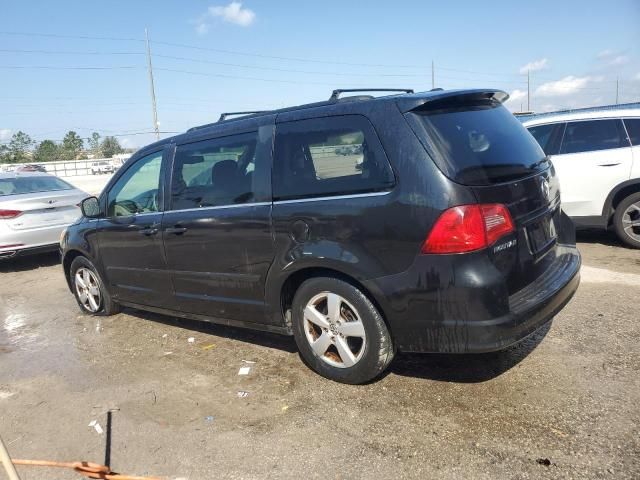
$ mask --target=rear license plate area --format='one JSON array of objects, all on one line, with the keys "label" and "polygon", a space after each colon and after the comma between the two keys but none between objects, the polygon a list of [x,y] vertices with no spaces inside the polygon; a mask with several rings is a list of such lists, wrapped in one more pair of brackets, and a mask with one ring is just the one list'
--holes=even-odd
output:
[{"label": "rear license plate area", "polygon": [[539,256],[543,254],[551,248],[557,242],[557,234],[555,218],[556,217],[555,212],[550,212],[542,216],[532,222],[525,227],[529,248],[532,255]]}]

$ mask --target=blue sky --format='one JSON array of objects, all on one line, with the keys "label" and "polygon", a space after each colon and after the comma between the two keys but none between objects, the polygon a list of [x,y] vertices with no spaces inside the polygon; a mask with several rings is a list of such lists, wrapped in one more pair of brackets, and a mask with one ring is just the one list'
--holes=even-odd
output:
[{"label": "blue sky", "polygon": [[162,1],[66,1],[2,0],[0,13],[0,142],[4,142],[17,130],[25,131],[38,141],[48,138],[58,140],[71,128],[87,138],[94,129],[104,135],[117,134],[126,146],[141,146],[153,140],[152,134],[128,135],[152,130],[152,115],[143,39],[145,27],[149,28],[160,126],[161,131],[183,131],[191,126],[214,121],[222,111],[272,108],[328,98],[333,88],[370,86],[407,87],[422,91],[431,88],[431,61],[435,62],[435,81],[437,88],[494,87],[511,92],[510,109],[526,108],[526,68],[531,71],[532,108],[538,110],[615,103],[616,77],[620,82],[620,102],[640,101],[640,0],[603,1],[417,1],[371,2],[329,1],[315,2],[262,0]]}]

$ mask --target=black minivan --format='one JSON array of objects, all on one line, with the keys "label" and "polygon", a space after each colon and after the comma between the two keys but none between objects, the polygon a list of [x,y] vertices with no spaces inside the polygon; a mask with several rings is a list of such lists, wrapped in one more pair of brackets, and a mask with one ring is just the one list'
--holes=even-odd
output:
[{"label": "black minivan", "polygon": [[198,127],[140,149],[113,177],[99,197],[82,201],[83,217],[65,231],[61,240],[62,262],[68,284],[83,312],[107,316],[126,306],[184,317],[293,335],[304,362],[323,376],[345,383],[365,383],[384,371],[397,351],[467,353],[500,350],[519,341],[547,323],[570,299],[579,285],[580,256],[575,246],[574,227],[561,208],[560,193],[554,169],[535,140],[502,104],[509,96],[498,90],[412,91],[375,98],[367,95],[340,97],[346,90],[336,90],[328,101],[241,116]]}]

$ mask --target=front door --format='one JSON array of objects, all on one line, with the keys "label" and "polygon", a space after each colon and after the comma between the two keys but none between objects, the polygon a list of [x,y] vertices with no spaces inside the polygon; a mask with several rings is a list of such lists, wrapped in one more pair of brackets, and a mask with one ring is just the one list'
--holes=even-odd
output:
[{"label": "front door", "polygon": [[595,216],[602,215],[606,198],[617,185],[629,179],[633,160],[629,141],[620,119],[604,119],[572,122],[567,123],[559,154],[551,157],[560,182],[563,209],[570,217]]},{"label": "front door", "polygon": [[171,196],[162,223],[162,228],[168,267],[172,276],[177,306],[184,312],[248,322],[263,323],[267,321],[265,317],[264,286],[266,275],[274,255],[271,230],[270,175],[271,142],[273,126],[266,126],[254,131],[201,141],[177,146],[172,167]]},{"label": "front door", "polygon": [[117,300],[152,306],[166,306],[170,303],[172,294],[171,282],[167,273],[161,234],[163,196],[161,180],[163,149],[140,158],[129,166],[107,193],[106,204],[106,217],[98,221],[98,237],[100,256],[110,289]]}]

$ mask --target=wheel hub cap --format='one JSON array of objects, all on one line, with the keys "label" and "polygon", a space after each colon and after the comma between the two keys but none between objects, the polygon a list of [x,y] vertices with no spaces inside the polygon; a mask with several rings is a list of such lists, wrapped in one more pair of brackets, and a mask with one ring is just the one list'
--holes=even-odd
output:
[{"label": "wheel hub cap", "polygon": [[92,313],[98,312],[101,306],[101,295],[98,282],[97,277],[92,271],[85,267],[81,267],[76,271],[75,278],[75,286],[78,297],[81,304],[85,309]]}]

